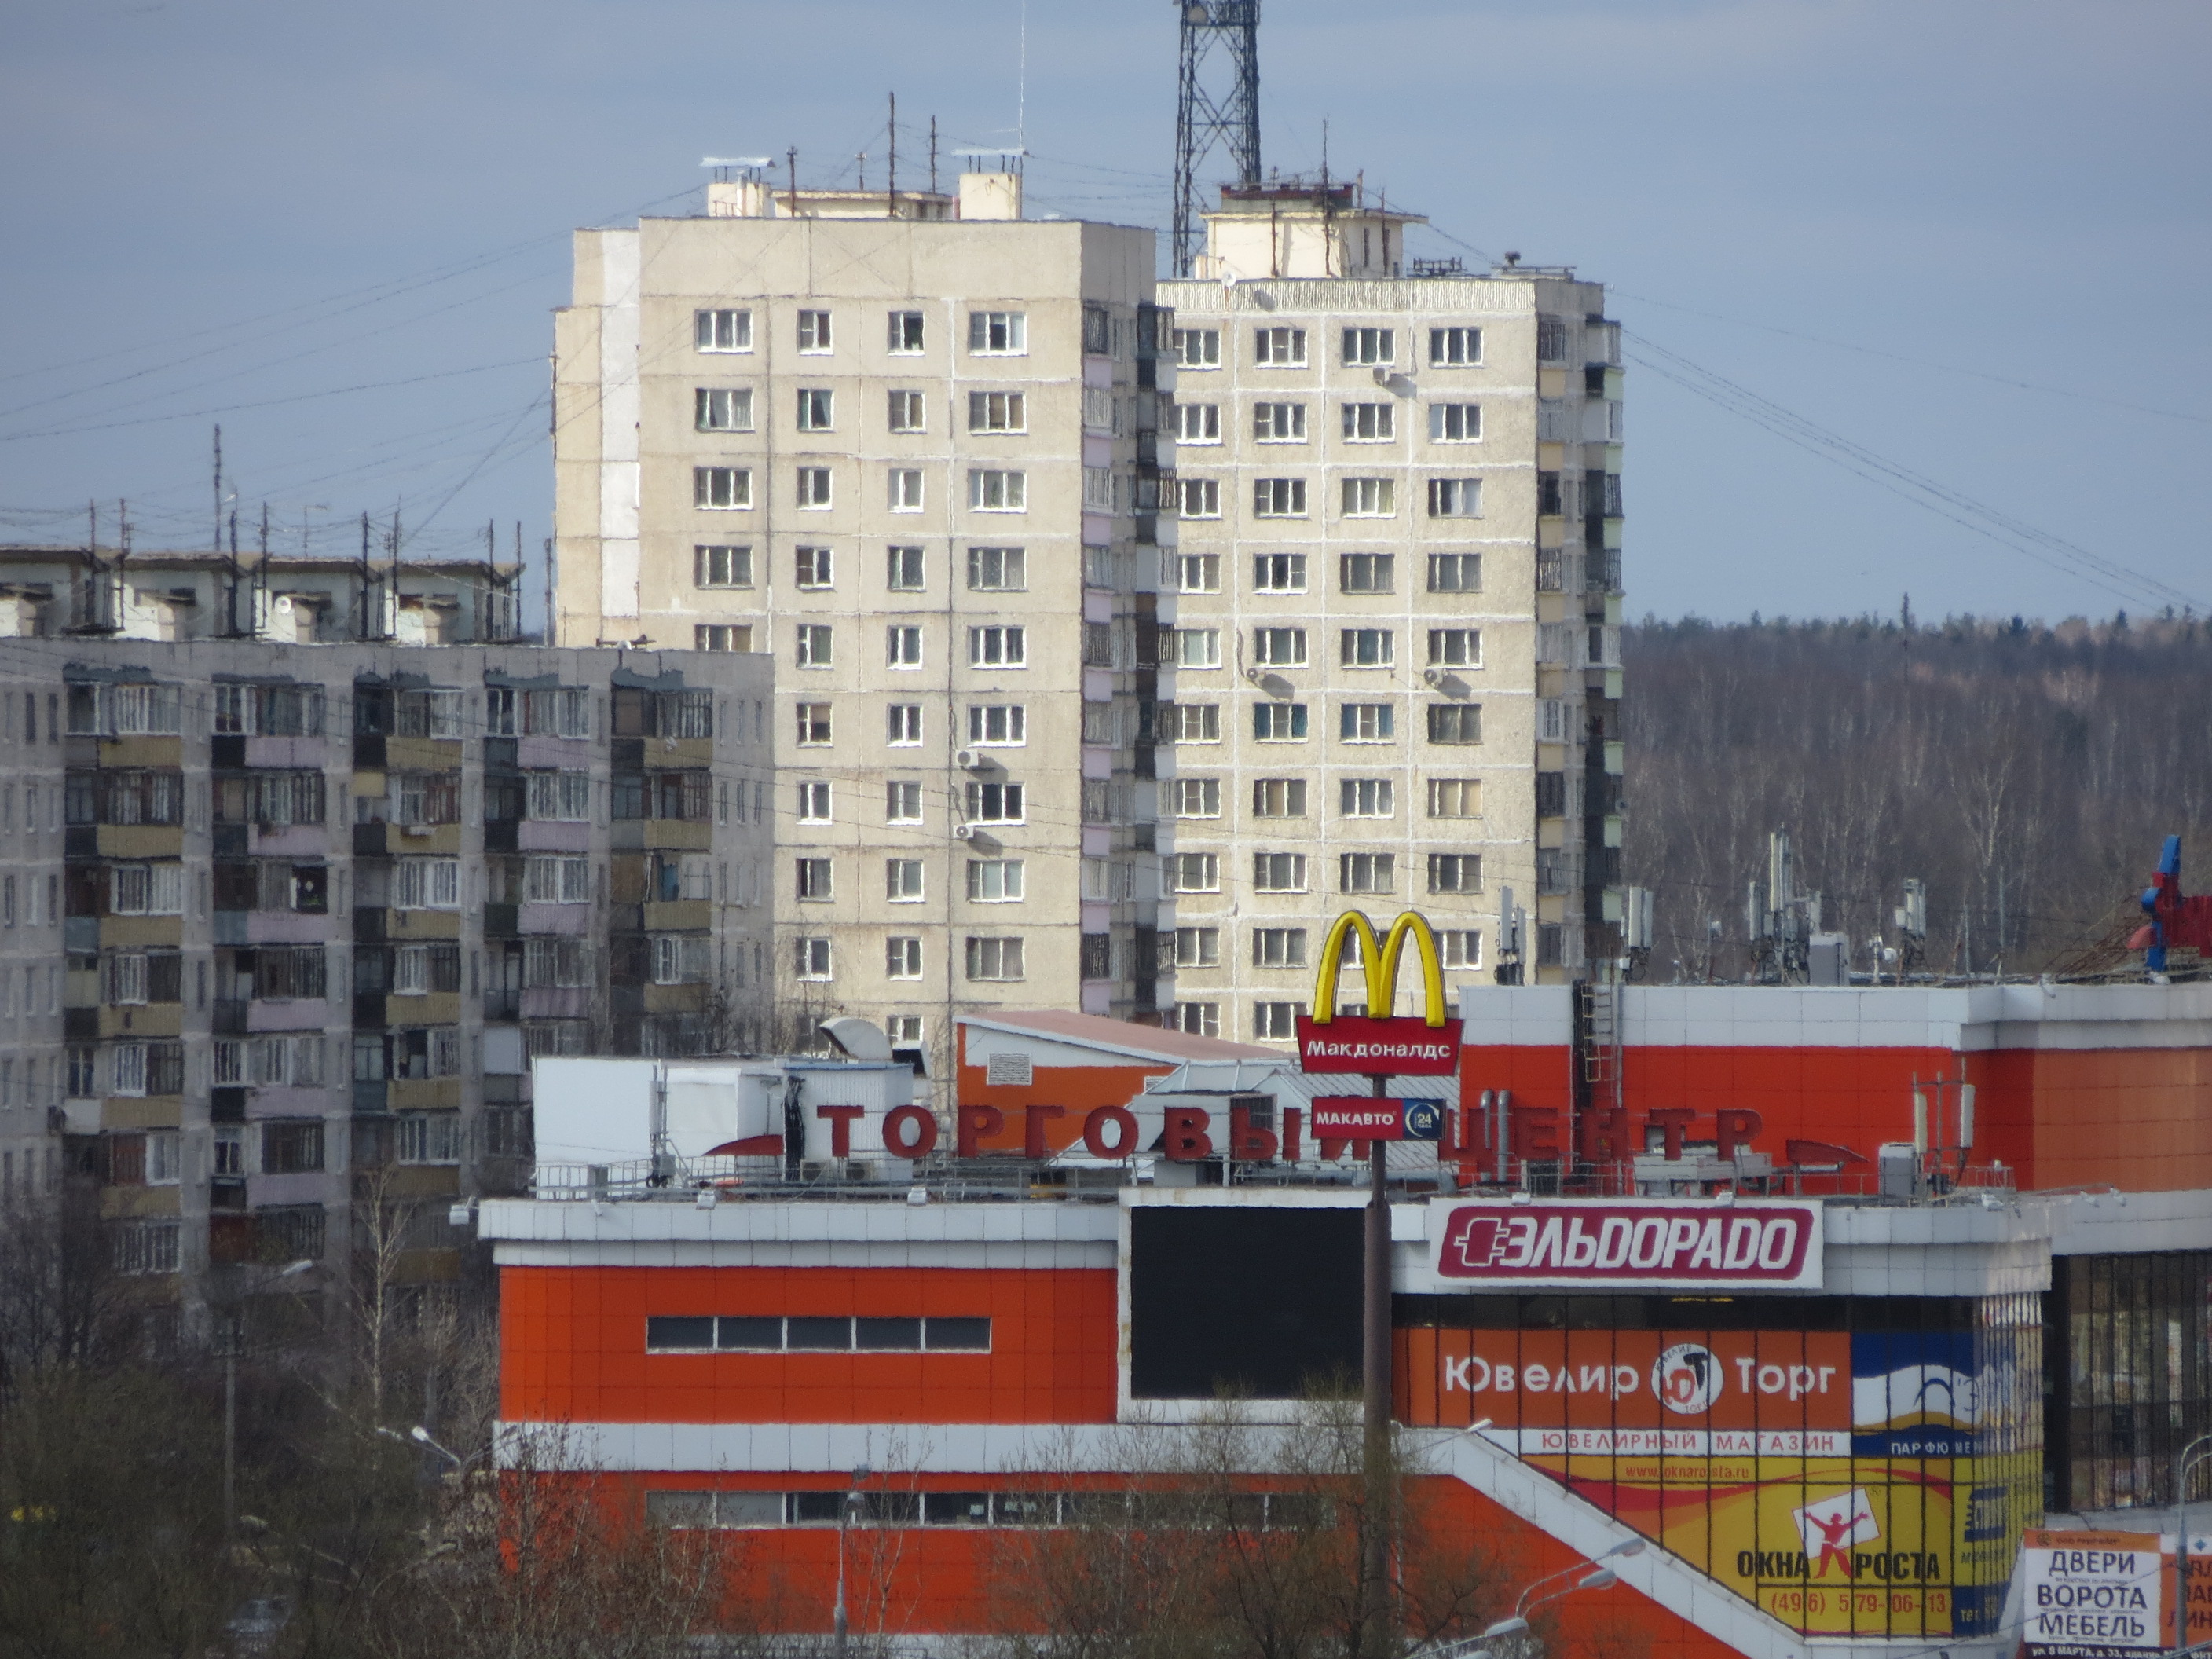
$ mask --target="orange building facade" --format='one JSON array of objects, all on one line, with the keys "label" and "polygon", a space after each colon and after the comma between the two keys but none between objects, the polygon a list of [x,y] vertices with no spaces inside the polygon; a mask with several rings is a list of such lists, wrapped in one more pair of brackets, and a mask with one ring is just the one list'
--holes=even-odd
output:
[{"label": "orange building facade", "polygon": [[[2212,987],[1626,990],[1597,1028],[1571,988],[1479,988],[1462,998],[1463,1052],[1439,1139],[1392,1148],[1394,1388],[1432,1547],[1484,1553],[1505,1591],[1601,1558],[1619,1580],[1554,1604],[1566,1649],[1702,1655],[2011,1654],[2018,1626],[2007,1612],[2020,1534],[2051,1511],[2154,1505],[2166,1440],[2212,1428],[2204,1307],[2212,1250]],[[1357,1371],[1360,1146],[1285,1158],[1313,1095],[1359,1080],[1303,1079],[1274,1052],[1065,1014],[1012,1014],[963,1030],[955,1114],[930,1158],[835,1164],[738,1157],[480,1206],[501,1277],[501,1409],[513,1460],[601,1490],[653,1523],[717,1530],[784,1629],[828,1630],[842,1546],[854,1629],[915,1641],[1002,1634],[1021,1618],[1025,1541],[1073,1518],[1082,1494],[1143,1484],[1164,1443],[1237,1396],[1261,1491],[1316,1379]],[[1125,1110],[1140,1139],[1115,1159],[1087,1152],[1081,1128],[1100,1109]],[[1275,1138],[1269,1157],[1231,1157],[1231,1112]],[[2128,1371],[2134,1326],[2156,1327],[2158,1364]],[[1176,1112],[1200,1114],[1211,1153],[1176,1140]]]}]

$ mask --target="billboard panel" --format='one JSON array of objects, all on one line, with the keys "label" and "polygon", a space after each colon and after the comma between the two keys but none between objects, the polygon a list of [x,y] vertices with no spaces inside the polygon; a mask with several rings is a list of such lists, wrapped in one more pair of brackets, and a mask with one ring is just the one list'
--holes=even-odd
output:
[{"label": "billboard panel", "polygon": [[1706,1202],[1439,1199],[1427,1209],[1431,1265],[1437,1279],[1503,1288],[1547,1286],[1631,1289],[1818,1289],[1823,1281],[1822,1210],[1819,1203],[1741,1200],[1726,1207]]}]

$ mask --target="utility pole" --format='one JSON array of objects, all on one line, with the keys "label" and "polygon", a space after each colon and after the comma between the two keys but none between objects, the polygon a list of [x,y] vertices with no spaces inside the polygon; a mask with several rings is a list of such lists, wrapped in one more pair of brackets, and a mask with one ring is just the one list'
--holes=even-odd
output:
[{"label": "utility pole", "polygon": [[[1369,1141],[1370,1192],[1365,1212],[1363,1313],[1363,1469],[1366,1516],[1360,1576],[1360,1659],[1381,1659],[1389,1647],[1388,1595],[1390,1492],[1391,1325],[1390,1219],[1387,1186],[1388,1141],[1378,1139]],[[1378,1099],[1386,1097],[1388,1077],[1372,1075],[1372,1092]]]}]

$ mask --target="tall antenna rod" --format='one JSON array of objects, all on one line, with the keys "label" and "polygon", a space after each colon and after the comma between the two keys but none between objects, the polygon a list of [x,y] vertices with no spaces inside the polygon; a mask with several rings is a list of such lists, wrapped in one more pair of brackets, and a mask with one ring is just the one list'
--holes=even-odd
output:
[{"label": "tall antenna rod", "polygon": [[889,94],[889,146],[887,199],[887,216],[895,219],[896,216],[896,94],[895,91]]},{"label": "tall antenna rod", "polygon": [[933,112],[930,127],[930,191],[933,196],[939,192],[938,154],[938,133],[936,118]]},{"label": "tall antenna rod", "polygon": [[221,552],[222,545],[222,461],[220,423],[214,425],[213,459],[213,496],[215,514],[213,550]]},{"label": "tall antenna rod", "polygon": [[[1259,0],[1182,0],[1178,100],[1171,254],[1174,274],[1190,276],[1204,240],[1200,169],[1218,150],[1224,152],[1239,186],[1252,188],[1261,182],[1257,40]],[[1214,60],[1218,46],[1227,59],[1226,84]]]}]

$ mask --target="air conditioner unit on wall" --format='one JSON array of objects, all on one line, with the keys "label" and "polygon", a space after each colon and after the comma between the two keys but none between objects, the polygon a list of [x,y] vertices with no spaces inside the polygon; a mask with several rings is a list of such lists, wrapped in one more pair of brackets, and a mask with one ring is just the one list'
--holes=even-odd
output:
[{"label": "air conditioner unit on wall", "polygon": [[976,832],[975,826],[969,823],[960,823],[954,827],[953,834],[957,840],[965,841],[972,839]]},{"label": "air conditioner unit on wall", "polygon": [[986,758],[980,750],[974,749],[963,749],[956,751],[955,764],[962,769],[975,769],[986,763]]}]

